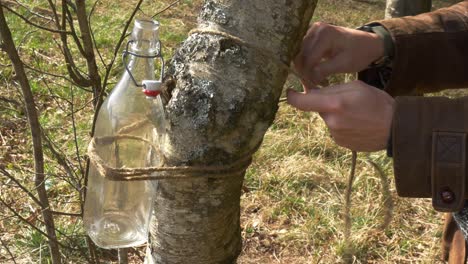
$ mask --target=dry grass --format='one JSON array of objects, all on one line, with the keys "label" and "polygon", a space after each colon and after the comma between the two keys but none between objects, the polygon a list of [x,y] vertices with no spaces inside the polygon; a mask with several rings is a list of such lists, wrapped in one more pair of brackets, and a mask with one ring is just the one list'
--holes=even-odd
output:
[{"label": "dry grass", "polygon": [[391,161],[382,153],[359,156],[358,169],[353,190],[351,214],[352,224],[350,242],[344,239],[344,197],[351,158],[350,151],[338,147],[332,142],[322,121],[316,114],[302,113],[282,104],[273,128],[267,133],[263,146],[255,157],[255,161],[248,173],[245,184],[248,190],[242,197],[242,221],[244,241],[244,250],[239,263],[336,263],[351,260],[355,263],[403,263],[407,262],[428,263],[438,262],[441,215],[433,211],[429,201],[423,199],[411,200],[397,197],[392,177],[386,179],[391,185],[389,192],[394,203],[392,223],[384,230],[380,229],[386,212],[390,209],[384,202],[384,194],[381,180],[372,166],[364,161],[371,159],[382,167],[388,176],[392,174]]},{"label": "dry grass", "polygon": [[[299,112],[282,103],[273,126],[266,135],[262,147],[255,157],[254,163],[247,174],[245,184],[248,190],[242,197],[242,220],[244,248],[238,263],[440,263],[440,242],[443,215],[434,211],[429,199],[405,199],[397,196],[393,179],[392,162],[384,153],[363,154],[359,155],[356,178],[353,188],[351,213],[352,227],[349,242],[344,238],[344,197],[351,161],[350,151],[336,146],[332,141],[323,122],[317,114]],[[384,1],[370,1],[330,0],[320,1],[314,17],[314,21],[322,21],[342,26],[356,27],[370,21],[380,19],[383,15]],[[393,208],[386,204],[382,181],[372,166],[365,161],[369,159],[379,165],[388,177],[385,181],[390,188],[388,191],[393,202]],[[380,229],[387,211],[392,211],[391,223],[384,229]],[[435,8],[447,6],[456,1],[434,1]],[[332,82],[344,81],[344,76],[333,76]]]},{"label": "dry grass", "polygon": [[[336,146],[330,138],[326,128],[317,114],[296,111],[285,104],[281,104],[275,122],[266,135],[264,142],[246,176],[245,191],[242,196],[241,226],[244,244],[239,263],[394,263],[439,263],[442,215],[434,211],[428,199],[403,199],[396,195],[392,174],[392,162],[384,153],[360,154],[355,182],[353,187],[351,215],[352,223],[350,240],[346,241],[344,235],[344,197],[351,160],[351,152]],[[15,110],[14,104],[0,101],[0,160],[31,188],[30,173],[15,169],[19,167],[31,168],[30,144],[26,119],[20,108]],[[312,20],[352,27],[383,17],[384,0],[321,0]],[[63,100],[50,98],[49,91],[40,85],[40,76],[33,76],[34,87],[37,97],[43,99],[38,107],[43,116],[41,121],[58,146],[68,157],[73,157],[74,151],[70,128],[72,123],[67,113],[68,109]],[[47,260],[45,239],[13,218],[8,217],[9,213],[0,206],[0,238],[8,243],[15,254],[22,256],[19,263],[36,263]],[[196,13],[202,0],[183,0],[179,5],[160,16],[165,55],[167,59],[196,22]],[[121,29],[129,8],[135,2],[115,1],[102,1],[97,7],[93,22],[103,56],[107,60],[110,55],[112,44]],[[2,197],[7,197],[21,214],[35,221],[38,214],[34,205],[16,189],[12,183],[2,178],[0,189]],[[63,182],[51,181],[49,186],[51,194],[55,194],[53,206],[69,212],[78,212],[76,197],[69,195],[70,186]],[[44,43],[44,38],[32,35],[24,41],[22,52],[28,54],[34,52],[49,56],[52,66],[61,64]],[[92,107],[88,106],[76,114],[81,151],[84,152],[91,120]],[[0,78],[3,96],[20,101],[20,95],[11,83],[11,72],[8,67],[0,66]],[[82,239],[81,220],[58,216],[58,225],[62,230],[77,233],[77,240]],[[148,1],[142,8],[146,14],[153,14],[171,1]],[[369,159],[379,165],[388,177],[385,181],[390,188],[386,191],[378,174],[368,162]],[[76,91],[74,102],[79,107],[85,106],[90,96]],[[49,175],[65,176],[51,161],[46,170]],[[384,230],[380,228],[391,208],[392,220]],[[449,5],[457,1],[435,1],[435,8]],[[65,97],[70,95],[58,85],[54,91]],[[393,202],[392,209],[385,201],[387,191]],[[343,82],[343,76],[332,76],[331,82]],[[292,78],[287,85],[297,86],[297,81]],[[82,259],[70,257],[74,263],[83,263]],[[6,254],[5,250],[0,246],[0,258]],[[0,55],[0,64],[6,64],[7,60]],[[114,78],[121,69],[120,65],[115,71]]]}]

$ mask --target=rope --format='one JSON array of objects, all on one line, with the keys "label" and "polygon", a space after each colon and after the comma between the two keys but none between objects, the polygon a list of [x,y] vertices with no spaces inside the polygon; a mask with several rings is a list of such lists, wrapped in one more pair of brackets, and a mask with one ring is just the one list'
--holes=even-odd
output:
[{"label": "rope", "polygon": [[348,242],[350,237],[351,229],[351,215],[350,217],[351,201],[352,187],[354,182],[357,159],[357,153],[356,151],[352,151],[352,161],[350,173],[348,179],[348,181],[345,196],[345,207],[344,218],[345,224],[344,237],[346,242]]},{"label": "rope", "polygon": [[222,178],[240,175],[247,169],[251,162],[253,153],[257,150],[260,144],[251,151],[238,160],[230,164],[226,165],[198,166],[164,166],[164,160],[160,166],[137,168],[117,168],[110,165],[100,157],[96,149],[96,145],[108,145],[113,143],[120,139],[127,139],[141,141],[147,143],[154,150],[160,153],[159,147],[155,145],[150,141],[141,137],[125,134],[120,135],[100,137],[93,138],[88,145],[88,155],[91,162],[96,168],[101,176],[110,180],[119,181],[155,180],[166,179],[182,179],[202,177],[208,177]]},{"label": "rope", "polygon": [[[381,182],[381,186],[382,198],[384,206],[383,219],[382,223],[371,232],[376,232],[385,230],[391,222],[393,215],[393,201],[391,195],[387,177],[381,167],[369,158],[366,162],[373,167],[373,168],[377,173]],[[352,187],[354,183],[355,179],[356,166],[357,162],[357,151],[352,151],[351,167],[349,176],[348,177],[347,187],[345,193],[344,220],[345,223],[344,228],[344,240],[348,250],[350,249],[352,244],[350,240],[352,223],[350,210],[352,206],[351,203]]]},{"label": "rope", "polygon": [[377,231],[385,230],[391,222],[393,215],[393,200],[391,194],[387,176],[379,165],[373,161],[369,159],[367,159],[366,163],[370,164],[377,173],[381,182],[381,186],[382,198],[384,206],[384,214],[382,223],[377,227]]}]

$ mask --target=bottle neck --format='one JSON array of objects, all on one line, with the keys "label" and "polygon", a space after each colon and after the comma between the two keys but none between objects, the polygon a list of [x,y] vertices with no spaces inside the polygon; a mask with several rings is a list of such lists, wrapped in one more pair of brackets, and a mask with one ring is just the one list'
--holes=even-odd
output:
[{"label": "bottle neck", "polygon": [[[132,54],[127,54],[127,62],[128,68],[133,77],[138,84],[141,84],[142,80],[152,80],[156,78],[155,73],[155,58],[150,57],[157,54],[155,49],[150,47],[155,47],[154,43],[147,41],[136,41],[131,44],[129,50]],[[129,73],[127,72],[124,74],[129,75]]]},{"label": "bottle neck", "polygon": [[143,56],[153,56],[158,54],[159,50],[159,42],[157,38],[155,38],[150,40],[144,39],[132,40],[129,45],[129,50],[134,53]]}]

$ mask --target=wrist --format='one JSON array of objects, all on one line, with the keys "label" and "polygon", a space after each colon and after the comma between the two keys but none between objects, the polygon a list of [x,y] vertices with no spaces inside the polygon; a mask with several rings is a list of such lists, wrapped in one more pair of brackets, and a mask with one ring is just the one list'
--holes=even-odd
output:
[{"label": "wrist", "polygon": [[368,66],[375,67],[388,66],[391,62],[393,58],[394,54],[394,45],[393,40],[390,34],[384,27],[379,24],[374,23],[360,27],[358,30],[364,31],[370,34],[370,36],[373,40],[373,49],[374,53],[372,63]]}]

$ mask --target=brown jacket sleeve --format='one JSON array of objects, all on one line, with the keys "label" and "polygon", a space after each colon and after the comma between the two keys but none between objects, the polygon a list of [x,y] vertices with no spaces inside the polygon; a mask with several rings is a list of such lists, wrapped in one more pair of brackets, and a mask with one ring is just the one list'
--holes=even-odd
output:
[{"label": "brown jacket sleeve", "polygon": [[[392,130],[394,167],[395,178],[398,195],[406,197],[432,197],[434,208],[441,211],[457,211],[463,206],[465,197],[468,198],[467,150],[466,143],[468,131],[468,97],[453,99],[438,97],[416,97],[405,96],[397,98]],[[468,1],[464,1],[452,7],[413,17],[408,17],[379,21],[390,33],[394,41],[395,55],[393,62],[393,71],[385,90],[394,96],[431,92],[452,88],[468,88]]]},{"label": "brown jacket sleeve", "polygon": [[392,75],[386,89],[391,95],[417,94],[438,91],[444,89],[468,87],[468,1],[464,1],[451,7],[413,17],[408,17],[379,21],[390,33],[394,41],[395,52]]}]

